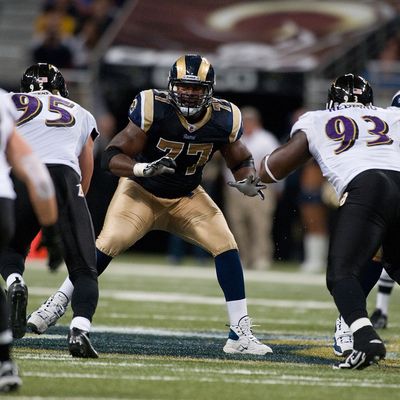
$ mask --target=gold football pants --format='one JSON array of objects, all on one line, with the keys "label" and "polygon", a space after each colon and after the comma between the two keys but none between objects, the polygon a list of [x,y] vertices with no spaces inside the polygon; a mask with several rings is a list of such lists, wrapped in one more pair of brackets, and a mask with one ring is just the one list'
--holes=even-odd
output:
[{"label": "gold football pants", "polygon": [[163,230],[179,236],[185,240],[201,247],[211,253],[214,257],[226,251],[237,248],[236,242],[221,211],[200,185],[195,189],[192,196],[173,199],[159,198],[148,192],[135,182],[127,178],[121,178],[117,189],[109,205],[102,230],[96,242],[96,247],[105,254],[114,257],[128,249],[147,233],[152,230]]}]

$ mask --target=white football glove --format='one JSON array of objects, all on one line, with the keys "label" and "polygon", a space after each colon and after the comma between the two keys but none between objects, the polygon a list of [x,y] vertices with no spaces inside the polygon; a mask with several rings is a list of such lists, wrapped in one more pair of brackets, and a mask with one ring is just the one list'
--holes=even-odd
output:
[{"label": "white football glove", "polygon": [[228,185],[236,188],[245,195],[252,197],[259,195],[262,200],[266,199],[262,190],[266,189],[267,185],[260,183],[261,179],[252,175],[251,175],[246,178],[242,180],[234,182],[228,182]]},{"label": "white football glove", "polygon": [[176,167],[176,162],[170,157],[165,156],[161,158],[150,163],[136,163],[133,168],[133,174],[138,177],[150,177],[163,174],[174,174]]}]

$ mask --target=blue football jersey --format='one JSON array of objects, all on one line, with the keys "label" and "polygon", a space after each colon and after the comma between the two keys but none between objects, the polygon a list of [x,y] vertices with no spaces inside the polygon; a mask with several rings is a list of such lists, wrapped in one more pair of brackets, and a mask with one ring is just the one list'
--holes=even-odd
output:
[{"label": "blue football jersey", "polygon": [[144,178],[136,177],[132,178],[148,191],[158,197],[169,198],[176,198],[189,195],[201,182],[203,168],[216,151],[220,150],[222,146],[234,142],[242,136],[242,123],[240,111],[236,105],[225,100],[214,98],[202,119],[191,125],[175,108],[170,102],[167,92],[152,89],[140,92],[135,98],[129,110],[129,119],[147,134],[147,142],[142,152],[135,157],[137,162],[152,162],[164,156],[168,156],[174,159],[177,165],[176,173]]}]

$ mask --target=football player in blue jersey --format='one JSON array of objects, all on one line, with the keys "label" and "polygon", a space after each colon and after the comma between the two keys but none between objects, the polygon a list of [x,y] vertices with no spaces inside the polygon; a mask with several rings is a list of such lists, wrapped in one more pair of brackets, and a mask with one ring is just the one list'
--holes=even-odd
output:
[{"label": "football player in blue jersey", "polygon": [[[109,206],[103,228],[96,242],[98,273],[102,273],[114,257],[125,251],[151,230],[165,230],[207,250],[215,259],[217,277],[226,300],[230,324],[229,337],[223,349],[226,353],[237,353],[262,355],[273,352],[269,347],[259,341],[252,333],[251,320],[248,315],[242,267],[236,242],[221,211],[200,185],[204,167],[216,151],[221,152],[236,181],[229,183],[245,195],[264,197],[262,191],[265,187],[257,176],[252,156],[240,139],[242,132],[241,114],[237,106],[228,101],[213,97],[215,80],[214,69],[207,59],[199,55],[184,55],[175,62],[170,71],[167,91],[151,89],[140,92],[133,101],[129,111],[129,121],[126,127],[112,139],[104,154],[103,167],[120,177],[119,185]],[[42,333],[60,317],[53,296],[29,318],[28,325],[38,333]],[[71,285],[67,280],[58,291],[70,297]]]}]

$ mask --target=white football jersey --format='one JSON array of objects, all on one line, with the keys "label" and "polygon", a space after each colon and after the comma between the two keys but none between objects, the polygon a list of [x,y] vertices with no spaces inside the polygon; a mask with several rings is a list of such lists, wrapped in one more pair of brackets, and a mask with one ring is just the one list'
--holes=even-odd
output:
[{"label": "white football jersey", "polygon": [[17,123],[18,130],[44,164],[61,164],[70,166],[81,176],[78,158],[86,142],[93,131],[98,135],[96,122],[92,114],[75,102],[64,97],[51,94],[48,90],[25,93],[9,93],[19,113]]},{"label": "white football jersey", "polygon": [[309,151],[318,163],[323,174],[334,187],[338,195],[341,196],[349,182],[361,172],[371,169],[383,169],[400,171],[400,110],[396,108],[390,108],[386,109],[354,103],[344,103],[332,109],[308,112],[301,116],[291,129],[291,136],[298,130],[305,132],[308,142]]},{"label": "white football jersey", "polygon": [[7,161],[5,152],[6,150],[8,141],[14,129],[15,123],[14,116],[15,118],[16,111],[15,107],[7,96],[7,94],[4,90],[0,89],[0,197],[13,199],[16,198],[12,182],[9,175],[10,167]]}]

